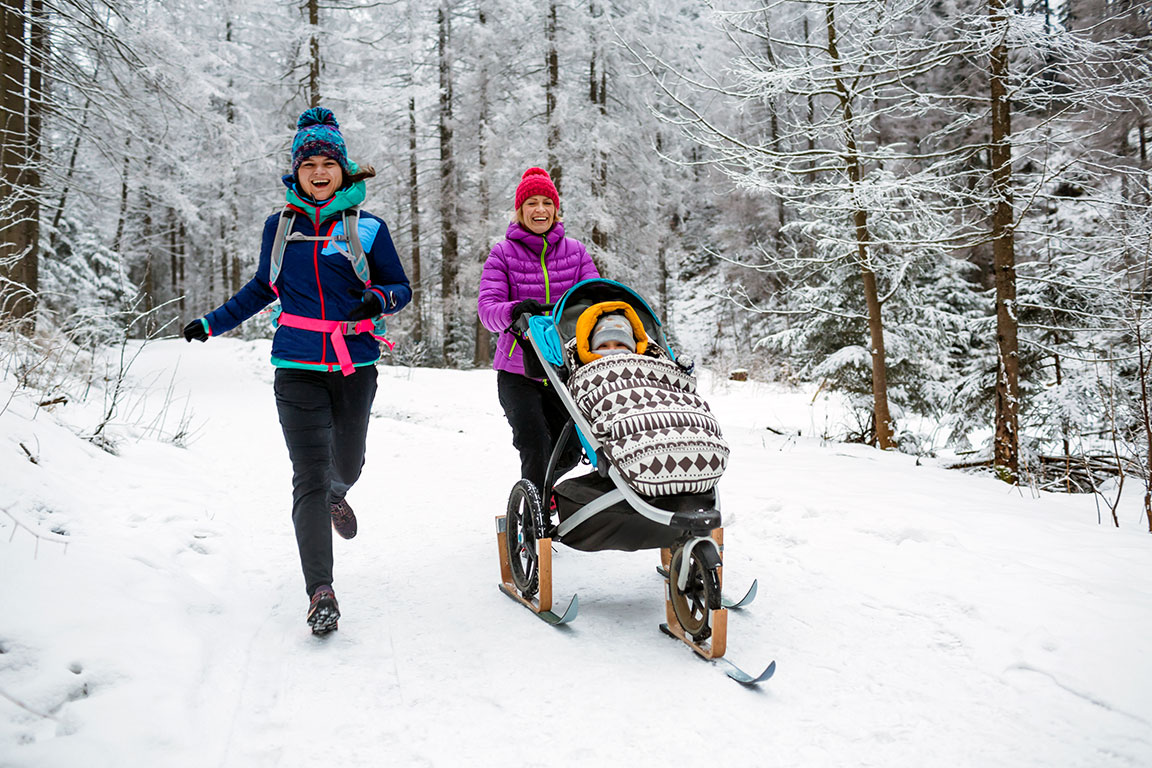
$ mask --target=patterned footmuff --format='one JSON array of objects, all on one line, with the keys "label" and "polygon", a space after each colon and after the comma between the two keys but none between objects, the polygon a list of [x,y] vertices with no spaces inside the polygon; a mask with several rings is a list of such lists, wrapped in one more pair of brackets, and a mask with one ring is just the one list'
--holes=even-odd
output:
[{"label": "patterned footmuff", "polygon": [[641,494],[649,496],[706,492],[715,486],[725,469],[729,453],[718,424],[706,403],[695,394],[695,379],[672,361],[634,354],[617,354],[603,357],[576,369],[571,376],[568,386],[579,409],[591,422],[596,437],[601,440],[607,453],[631,487]]}]

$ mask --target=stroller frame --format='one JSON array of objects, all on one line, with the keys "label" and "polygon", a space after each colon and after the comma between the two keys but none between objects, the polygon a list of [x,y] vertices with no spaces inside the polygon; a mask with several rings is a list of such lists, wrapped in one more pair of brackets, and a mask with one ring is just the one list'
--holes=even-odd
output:
[{"label": "stroller frame", "polygon": [[[603,446],[567,388],[560,369],[547,358],[527,316],[520,317],[512,327],[519,337],[531,345],[548,380],[570,416],[549,458],[543,488],[538,492],[530,481],[522,479],[513,488],[506,513],[496,518],[502,584],[500,589],[552,625],[570,622],[579,610],[576,594],[562,614],[552,612],[552,542],[560,542],[580,525],[622,501],[646,519],[681,532],[672,547],[661,549],[661,573],[666,575],[665,602],[667,623],[659,625],[662,631],[683,641],[704,659],[719,659],[726,651],[727,610],[721,598],[722,529],[718,492],[712,508],[669,511],[654,505],[637,493],[608,459]],[[587,455],[601,477],[609,478],[614,486],[556,525],[542,500],[551,499],[560,459],[578,429]],[[655,332],[648,335],[673,359],[656,317],[643,299],[625,286],[605,280],[577,283],[556,306],[561,310],[574,291],[593,282],[608,283],[648,317],[655,325]]]}]

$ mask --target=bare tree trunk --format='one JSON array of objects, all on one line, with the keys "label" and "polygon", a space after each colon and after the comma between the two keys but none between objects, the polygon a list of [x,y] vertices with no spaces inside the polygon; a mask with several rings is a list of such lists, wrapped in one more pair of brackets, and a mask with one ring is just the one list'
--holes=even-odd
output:
[{"label": "bare tree trunk", "polygon": [[309,50],[309,74],[308,83],[310,107],[320,106],[320,75],[321,69],[320,50],[319,9],[318,0],[307,0],[310,31]]},{"label": "bare tree trunk", "polygon": [[443,327],[441,356],[445,365],[450,364],[452,343],[456,340],[458,319],[457,283],[459,266],[458,261],[457,206],[455,160],[453,150],[453,101],[450,52],[451,34],[449,0],[442,0],[438,10],[439,92],[440,208],[442,265],[441,272],[441,292]]},{"label": "bare tree trunk", "polygon": [[[187,284],[186,275],[186,271],[188,247],[188,241],[185,222],[181,221],[179,224],[177,245],[178,253],[177,263],[178,271],[178,281],[182,289],[182,294]],[[180,307],[183,312],[184,306],[184,298],[182,298]]]},{"label": "bare tree trunk", "polygon": [[[491,206],[487,162],[487,144],[489,125],[489,70],[486,58],[480,72],[479,91],[479,106],[477,158],[479,182],[478,193],[482,226],[482,232],[486,231],[491,217]],[[474,336],[473,365],[478,368],[486,365],[492,360],[491,335],[480,321],[478,313],[473,313]],[[478,10],[478,21],[482,30],[486,28],[487,18],[483,4]],[[481,266],[486,258],[486,250],[480,247],[477,253]]]},{"label": "bare tree trunk", "polygon": [[87,125],[87,117],[91,102],[90,97],[85,103],[70,152],[69,161],[57,204],[53,215],[50,236],[50,248],[54,251],[59,239],[59,228],[63,213],[65,209],[75,170],[81,139]]},{"label": "bare tree trunk", "polygon": [[1010,484],[1018,482],[1019,464],[1018,410],[1019,403],[1018,319],[1016,313],[1016,275],[1015,270],[1011,135],[1011,111],[1005,83],[1009,73],[1009,54],[1006,41],[1007,29],[1006,0],[989,0],[989,12],[994,26],[999,29],[1000,39],[992,50],[989,63],[991,114],[991,133],[990,160],[995,207],[992,220],[993,259],[996,299],[998,366],[995,393],[995,420],[993,465],[999,477]]},{"label": "bare tree trunk", "polygon": [[[589,67],[589,97],[593,108],[597,110],[601,118],[607,118],[607,80],[606,67],[601,53],[597,47],[593,46]],[[602,204],[607,193],[608,159],[605,151],[598,146],[591,154],[592,169],[592,196]],[[608,235],[599,225],[599,221],[594,221],[590,238],[595,246],[605,251],[608,246]],[[590,8],[590,15],[597,16],[594,2]]]},{"label": "bare tree trunk", "polygon": [[[236,193],[234,189],[229,189],[227,193],[229,201],[228,209],[225,220],[221,222],[220,237],[226,252],[223,258],[230,259],[231,284],[225,283],[224,292],[234,294],[239,291],[244,282],[241,263],[235,237],[237,217]],[[225,104],[225,119],[230,128],[235,125],[236,113],[235,102],[230,97]],[[180,263],[182,285],[187,242],[183,236],[184,224],[182,220],[180,224],[181,236],[179,245],[180,251]],[[231,17],[232,9],[230,3],[226,11],[229,15],[225,25],[225,39],[227,43],[233,43],[233,23]],[[228,81],[228,93],[233,93],[234,82],[231,76]]]},{"label": "bare tree trunk", "polygon": [[[783,195],[776,195],[777,227],[774,239],[777,253],[783,252],[784,247],[783,233],[786,222],[786,207]],[[782,152],[777,102],[774,100],[767,105],[770,112],[770,147],[777,152]],[[771,66],[777,66],[776,58],[772,44],[769,14],[764,12],[764,39],[765,57]]]},{"label": "bare tree trunk", "polygon": [[184,287],[180,279],[177,251],[178,244],[176,239],[177,229],[177,217],[174,209],[168,208],[166,212],[167,223],[166,227],[167,233],[167,247],[169,259],[169,285],[172,297],[179,297],[178,306],[182,318],[185,306]]},{"label": "bare tree trunk", "polygon": [[1152,237],[1148,238],[1145,249],[1140,289],[1136,293],[1133,329],[1138,353],[1138,371],[1140,389],[1139,408],[1141,424],[1144,434],[1146,452],[1144,458],[1143,478],[1145,490],[1144,499],[1144,506],[1150,534],[1152,532],[1152,402],[1148,384],[1149,377],[1152,373],[1152,363],[1149,359],[1147,345],[1149,340],[1145,339],[1143,320],[1145,305],[1141,300],[1148,295],[1149,283],[1152,272],[1149,265],[1152,260]]},{"label": "bare tree trunk", "polygon": [[152,198],[150,193],[145,193],[142,222],[142,229],[145,235],[144,244],[144,255],[143,274],[140,284],[140,289],[143,295],[143,305],[146,316],[144,324],[137,329],[142,338],[148,338],[155,330],[155,324],[156,320],[152,313],[157,304],[157,288],[155,276],[154,249],[151,236],[154,231]]},{"label": "bare tree trunk", "polygon": [[28,298],[27,317],[34,314],[39,294],[40,227],[41,201],[43,193],[41,173],[43,162],[43,118],[45,98],[44,87],[44,70],[47,61],[49,40],[43,0],[30,0],[30,14],[28,96],[27,151],[28,163],[25,185],[27,190],[25,222],[26,231],[24,240],[27,244],[28,251],[24,259],[23,281],[29,292]]},{"label": "bare tree trunk", "polygon": [[670,314],[670,309],[668,291],[669,282],[668,255],[668,248],[662,244],[657,254],[658,268],[658,275],[657,294],[660,307],[666,319]]},{"label": "bare tree trunk", "polygon": [[230,267],[231,259],[228,244],[226,237],[226,221],[225,217],[221,217],[219,229],[219,261],[222,292],[227,295],[232,285],[236,282],[235,276],[230,274]]},{"label": "bare tree trunk", "polygon": [[[815,104],[814,93],[808,92],[806,99],[806,125],[811,126],[816,126]],[[810,153],[814,152],[816,144],[815,139],[815,131],[811,129],[807,133],[807,149]],[[810,40],[811,32],[809,26],[809,21],[806,15],[803,21],[803,38],[806,42]],[[813,160],[809,162],[813,167],[816,161]]]},{"label": "bare tree trunk", "polygon": [[0,125],[0,161],[2,165],[0,176],[0,203],[4,214],[0,229],[0,317],[19,320],[30,317],[34,310],[33,287],[28,285],[29,274],[35,275],[34,265],[31,271],[28,264],[36,259],[35,244],[29,240],[29,219],[35,212],[30,202],[37,192],[30,187],[29,173],[31,162],[30,140],[27,119],[29,101],[27,93],[30,52],[26,43],[28,26],[24,0],[0,0]]},{"label": "bare tree trunk", "polygon": [[1152,531],[1152,411],[1150,411],[1150,396],[1148,384],[1150,362],[1147,356],[1141,325],[1138,318],[1136,325],[1136,339],[1139,355],[1138,371],[1140,378],[1140,401],[1142,425],[1144,432],[1146,452],[1145,456],[1144,479],[1145,492],[1144,497],[1144,506],[1150,534]]},{"label": "bare tree trunk", "polygon": [[[858,260],[861,268],[869,323],[875,437],[877,446],[883,450],[891,449],[893,429],[888,402],[883,321],[875,273],[870,266],[870,236],[867,212],[854,200],[855,209],[853,215]],[[855,135],[852,95],[842,77],[837,42],[834,5],[828,4],[825,13],[828,41],[828,53],[833,62],[833,71],[837,74],[836,85],[840,101],[845,134],[845,149],[844,158],[854,193],[862,181],[862,168]]]},{"label": "bare tree trunk", "polygon": [[561,138],[557,101],[559,89],[559,68],[557,44],[557,0],[549,0],[545,31],[546,43],[546,78],[545,99],[547,134],[548,170],[555,186],[562,197],[562,165],[558,154]]},{"label": "bare tree trunk", "polygon": [[416,100],[414,96],[409,97],[409,209],[411,220],[411,253],[412,275],[411,281],[412,293],[412,302],[414,310],[413,341],[418,344],[424,340],[424,309],[423,280],[421,267],[420,220],[420,199],[418,182]]},{"label": "bare tree trunk", "polygon": [[127,136],[125,143],[119,212],[114,240],[114,248],[122,259],[123,251],[123,242],[128,210],[129,186],[129,151],[131,144],[131,136]]}]

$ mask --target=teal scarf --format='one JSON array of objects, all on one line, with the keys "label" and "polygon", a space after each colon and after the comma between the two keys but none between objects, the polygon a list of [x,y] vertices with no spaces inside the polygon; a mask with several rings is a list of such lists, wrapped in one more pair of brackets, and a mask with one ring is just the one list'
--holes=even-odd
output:
[{"label": "teal scarf", "polygon": [[364,181],[359,181],[337,191],[332,198],[318,204],[307,199],[298,190],[295,184],[289,187],[286,194],[286,199],[288,203],[306,212],[311,220],[322,222],[338,215],[345,210],[360,205],[366,198],[366,185]]}]

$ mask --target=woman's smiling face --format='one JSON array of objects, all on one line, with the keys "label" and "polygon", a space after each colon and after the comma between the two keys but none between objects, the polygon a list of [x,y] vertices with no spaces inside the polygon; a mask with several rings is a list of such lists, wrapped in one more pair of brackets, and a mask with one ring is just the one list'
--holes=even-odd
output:
[{"label": "woman's smiling face", "polygon": [[297,176],[302,190],[316,201],[323,201],[329,199],[343,185],[343,171],[337,160],[321,155],[314,155],[302,161],[297,171]]},{"label": "woman's smiling face", "polygon": [[535,195],[526,199],[523,203],[520,210],[520,219],[522,224],[533,233],[540,235],[544,234],[552,227],[556,220],[557,211],[556,206],[552,199],[544,195]]}]

